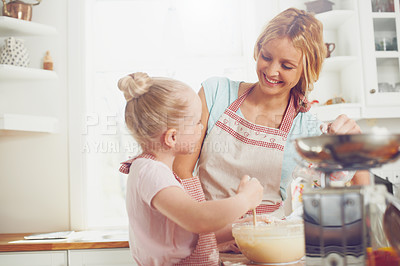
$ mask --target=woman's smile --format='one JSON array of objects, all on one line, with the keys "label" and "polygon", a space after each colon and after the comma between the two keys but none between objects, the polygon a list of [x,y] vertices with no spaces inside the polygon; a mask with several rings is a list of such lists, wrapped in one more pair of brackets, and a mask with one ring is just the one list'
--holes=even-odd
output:
[{"label": "woman's smile", "polygon": [[282,83],[284,82],[271,78],[268,78],[266,74],[264,72],[264,77],[267,83],[268,84],[272,86],[275,86]]}]

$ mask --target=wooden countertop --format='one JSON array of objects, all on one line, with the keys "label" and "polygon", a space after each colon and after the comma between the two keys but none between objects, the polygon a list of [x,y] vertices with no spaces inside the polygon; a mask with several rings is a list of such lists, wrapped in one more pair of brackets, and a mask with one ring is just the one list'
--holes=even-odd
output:
[{"label": "wooden countertop", "polygon": [[[129,248],[129,243],[127,239],[108,239],[103,237],[102,238],[103,234],[97,234],[99,235],[92,234],[87,237],[82,233],[80,237],[74,237],[64,240],[24,240],[24,236],[31,234],[29,233],[20,233],[18,234],[0,234],[0,252],[25,251],[43,251],[60,250],[83,249],[91,249],[114,248]],[[79,236],[79,232],[75,232]]]},{"label": "wooden countertop", "polygon": [[[105,233],[98,233],[94,232],[89,234],[85,232],[75,232],[76,235],[66,240],[26,240],[23,238],[31,233],[7,234],[0,234],[0,252],[37,251],[71,250],[76,249],[95,249],[118,248],[129,248],[129,244],[128,240],[116,240],[104,238]],[[220,259],[223,266],[238,265],[248,265],[257,266],[257,264],[251,263],[243,254],[220,253]],[[302,261],[296,264],[291,264],[291,266],[302,266],[306,264]]]},{"label": "wooden countertop", "polygon": [[[263,264],[258,264],[254,263],[249,260],[242,254],[222,253],[220,253],[220,259],[222,263],[223,266],[243,265],[256,266],[260,266]],[[290,266],[304,266],[306,265],[304,260],[302,260],[298,262],[293,264],[290,264]]]}]

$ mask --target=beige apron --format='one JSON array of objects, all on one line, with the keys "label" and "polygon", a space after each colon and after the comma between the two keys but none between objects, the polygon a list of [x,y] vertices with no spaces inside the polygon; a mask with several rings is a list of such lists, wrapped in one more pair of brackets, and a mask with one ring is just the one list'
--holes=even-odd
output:
[{"label": "beige apron", "polygon": [[224,198],[235,195],[242,176],[247,174],[252,177],[256,177],[264,187],[263,203],[256,209],[257,213],[270,213],[279,218],[284,218],[284,213],[280,191],[281,169],[283,160],[284,148],[288,134],[292,125],[295,113],[293,101],[293,97],[291,97],[288,107],[279,129],[271,128],[254,124],[236,114],[238,109],[252,89],[252,87],[246,91],[226,109],[204,141],[198,164],[198,173],[207,200]]}]

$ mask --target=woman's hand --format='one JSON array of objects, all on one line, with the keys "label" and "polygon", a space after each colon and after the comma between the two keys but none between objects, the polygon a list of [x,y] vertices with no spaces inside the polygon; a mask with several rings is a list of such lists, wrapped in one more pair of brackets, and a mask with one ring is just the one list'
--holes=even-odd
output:
[{"label": "woman's hand", "polygon": [[238,195],[239,194],[243,194],[246,200],[247,198],[249,205],[249,209],[253,209],[255,208],[261,203],[263,194],[263,187],[260,183],[255,177],[251,178],[247,175],[243,176],[237,190]]},{"label": "woman's hand", "polygon": [[[326,123],[322,124],[320,128],[323,134],[328,134],[334,135],[347,134],[361,134],[362,132],[360,128],[355,121],[347,117],[347,116],[343,114],[339,116],[338,115],[337,119],[330,123]],[[369,185],[370,181],[369,171],[357,171],[354,176],[352,180],[352,184],[359,185]]]},{"label": "woman's hand", "polygon": [[358,134],[362,133],[360,128],[354,120],[347,117],[347,116],[343,114],[339,116],[332,122],[330,123],[325,123],[320,126],[322,133],[327,134],[333,135],[350,134]]}]

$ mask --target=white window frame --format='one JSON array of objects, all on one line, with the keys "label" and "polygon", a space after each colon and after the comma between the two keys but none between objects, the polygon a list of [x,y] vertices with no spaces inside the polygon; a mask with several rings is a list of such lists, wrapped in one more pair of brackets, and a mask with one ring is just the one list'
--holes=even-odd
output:
[{"label": "white window frame", "polygon": [[86,82],[85,78],[86,68],[85,54],[86,30],[82,25],[86,25],[85,20],[85,11],[90,1],[69,0],[67,9],[68,13],[68,100],[69,116],[68,120],[69,124],[69,174],[70,180],[69,184],[70,188],[70,227],[74,230],[87,230],[87,224],[85,212],[87,204],[85,193],[87,188],[84,173],[81,148],[83,145],[81,137],[84,122],[83,118],[85,111],[85,104],[86,100],[85,89]]}]

